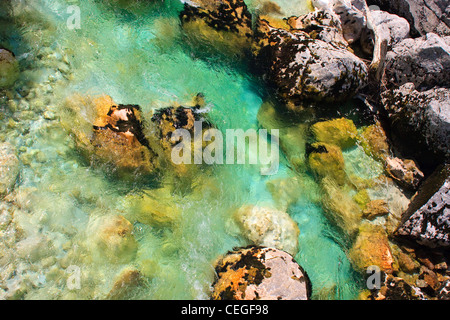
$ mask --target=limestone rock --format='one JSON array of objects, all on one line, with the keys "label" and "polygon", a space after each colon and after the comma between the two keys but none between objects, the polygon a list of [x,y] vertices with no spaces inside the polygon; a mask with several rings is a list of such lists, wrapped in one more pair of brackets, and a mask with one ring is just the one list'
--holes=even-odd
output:
[{"label": "limestone rock", "polygon": [[331,11],[318,10],[299,17],[294,16],[287,19],[287,23],[291,32],[301,31],[305,32],[313,39],[321,40],[341,48],[347,48],[348,44],[344,37],[341,22],[336,15],[334,15]]},{"label": "limestone rock", "polygon": [[4,195],[12,191],[17,178],[19,174],[19,160],[16,154],[16,150],[11,144],[7,143],[2,143],[0,146],[0,195]]},{"label": "limestone rock", "polygon": [[450,247],[450,165],[447,165],[439,169],[425,181],[412,201],[408,209],[404,214],[403,223],[397,231],[397,235],[430,247]]},{"label": "limestone rock", "polygon": [[365,63],[349,51],[322,40],[312,38],[306,32],[294,30],[293,32],[272,27],[267,21],[259,20],[256,39],[253,51],[258,65],[267,81],[277,89],[280,96],[285,99],[296,103],[304,100],[323,101],[333,101],[344,100],[352,96],[367,83],[368,71]]},{"label": "limestone rock", "polygon": [[378,5],[381,9],[403,17],[407,19],[411,26],[412,36],[424,35],[431,32],[436,33],[439,35],[450,35],[450,7],[447,0],[372,0],[368,0],[368,5]]},{"label": "limestone rock", "polygon": [[5,88],[11,87],[16,81],[19,77],[19,64],[15,57],[13,53],[5,49],[0,49],[0,89]]},{"label": "limestone rock", "polygon": [[[450,89],[444,88],[436,88],[421,92],[417,91],[415,87],[412,83],[408,83],[397,89],[383,93],[382,98],[383,104],[388,113],[392,131],[393,139],[399,147],[407,150],[422,162],[441,162],[450,156]],[[450,73],[446,72],[447,77]]]},{"label": "limestone rock", "polygon": [[212,299],[217,300],[309,300],[311,295],[311,285],[308,277],[304,270],[294,261],[293,257],[285,252],[270,248],[258,247],[249,247],[235,251],[230,252],[223,258],[218,261],[215,266],[217,277],[213,285]]},{"label": "limestone rock", "polygon": [[[378,10],[372,10],[370,11],[372,22],[377,30],[381,37],[388,40],[387,45],[388,50],[392,49],[396,44],[409,37],[410,30],[410,26],[407,20],[403,18],[393,14],[384,11]],[[361,46],[366,53],[372,53],[374,48],[374,43],[375,41],[373,32],[370,28],[365,28],[362,32],[360,42],[361,40]]]},{"label": "limestone rock", "polygon": [[384,280],[382,286],[379,290],[373,289],[369,297],[370,300],[426,300],[427,298],[419,288],[415,286],[410,284],[402,278],[389,275],[385,275]]},{"label": "limestone rock", "polygon": [[280,211],[268,208],[256,206],[244,206],[235,212],[234,218],[242,230],[243,235],[254,245],[269,247],[285,251],[292,255],[298,254],[298,239],[300,231],[297,225],[287,213]]},{"label": "limestone rock", "polygon": [[393,47],[392,51],[388,52],[386,59],[386,77],[387,81],[397,86],[401,86],[407,83],[413,83],[419,91],[423,91],[437,86],[448,87],[450,83],[450,73],[447,71],[450,70],[450,37],[440,37],[432,32],[420,38],[412,39],[405,39]]},{"label": "limestone rock", "polygon": [[384,160],[390,153],[390,149],[386,134],[384,130],[379,123],[369,126],[363,131],[359,137],[359,143],[363,148],[367,155],[377,160]]}]

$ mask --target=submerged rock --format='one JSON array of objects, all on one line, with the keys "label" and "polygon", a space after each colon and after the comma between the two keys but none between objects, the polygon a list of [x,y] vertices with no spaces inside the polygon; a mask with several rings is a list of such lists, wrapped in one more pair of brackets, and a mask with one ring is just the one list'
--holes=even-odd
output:
[{"label": "submerged rock", "polygon": [[160,227],[169,227],[178,221],[181,216],[181,210],[170,201],[174,198],[168,189],[162,188],[163,189],[148,190],[143,193],[144,194],[127,196],[126,205],[129,209],[138,222],[153,226]]},{"label": "submerged rock", "polygon": [[347,190],[343,189],[343,187],[337,184],[336,181],[329,177],[327,177],[321,180],[321,185],[323,193],[323,197],[322,202],[326,216],[331,223],[335,226],[345,235],[352,239],[357,232],[362,218],[362,211],[360,207],[351,196]]},{"label": "submerged rock", "polygon": [[353,147],[356,143],[356,139],[358,134],[357,129],[352,120],[343,118],[331,120],[316,123],[310,128],[316,141],[335,145],[343,149]]},{"label": "submerged rock", "polygon": [[0,89],[5,88],[11,87],[15,83],[19,77],[20,70],[19,69],[19,64],[15,57],[13,53],[5,49],[0,49]]},{"label": "submerged rock", "polygon": [[144,129],[139,106],[133,105],[118,105],[108,96],[103,96],[95,99],[73,96],[67,103],[67,114],[62,117],[63,125],[73,133],[77,145],[87,159],[112,166],[121,173],[136,173],[140,172],[146,174],[153,173],[159,166],[157,155],[151,148],[148,141],[143,132]]},{"label": "submerged rock", "polygon": [[315,39],[305,32],[295,30],[291,31],[274,28],[266,20],[259,20],[255,44],[253,50],[257,63],[268,82],[275,87],[282,98],[295,103],[305,100],[324,101],[333,101],[344,100],[352,96],[367,83],[368,70],[364,62],[349,51],[319,39]]},{"label": "submerged rock", "polygon": [[340,148],[336,146],[324,143],[315,143],[310,146],[308,161],[309,167],[312,172],[320,179],[326,177],[330,177],[340,185],[344,185],[347,180],[347,175],[345,171],[345,165],[344,158],[342,152]]},{"label": "submerged rock", "polygon": [[366,154],[376,160],[383,160],[390,155],[390,149],[386,134],[384,130],[378,122],[377,124],[371,125],[364,129],[358,138],[360,144],[363,148]]},{"label": "submerged rock", "polygon": [[430,247],[450,247],[450,166],[448,164],[439,169],[423,183],[417,194],[404,214],[402,224],[397,231],[398,236],[411,240]]},{"label": "submerged rock", "polygon": [[143,280],[141,273],[137,270],[131,267],[127,267],[120,273],[115,281],[113,286],[106,299],[113,300],[123,300],[132,298],[134,291],[142,284]]},{"label": "submerged rock", "polygon": [[215,264],[215,268],[217,277],[213,285],[212,299],[217,300],[309,300],[311,295],[311,285],[308,277],[304,270],[296,263],[292,256],[282,251],[270,248],[258,247],[250,247],[230,252]]},{"label": "submerged rock", "polygon": [[107,258],[111,263],[129,263],[134,257],[137,250],[138,244],[134,237],[132,224],[122,216],[114,216],[109,218],[105,218],[95,231],[93,243],[94,249],[99,256]]},{"label": "submerged rock", "polygon": [[389,214],[390,212],[387,202],[384,200],[374,200],[369,202],[366,206],[363,211],[363,217],[369,220],[372,220],[378,217],[384,216]]},{"label": "submerged rock", "polygon": [[[206,114],[202,112],[201,108],[204,102],[201,93],[194,100],[194,107],[173,106],[156,110],[153,114],[147,131],[148,135],[152,137],[151,144],[163,161],[174,169],[177,174],[181,176],[186,175],[193,167],[188,164],[195,164],[195,148],[204,148],[208,144],[203,141],[201,146],[197,146],[194,142],[195,138],[194,134],[198,134],[202,137],[205,132],[212,127],[210,121],[206,118]],[[190,144],[191,155],[188,156],[189,160],[188,163],[175,164],[172,160],[172,154],[174,147],[181,144]],[[172,138],[173,133],[178,129],[185,129],[190,135],[190,141],[183,141],[183,137]],[[196,132],[195,122],[202,122],[201,132]]]},{"label": "submerged rock", "polygon": [[244,236],[255,245],[274,248],[285,251],[292,255],[296,255],[298,251],[298,237],[300,232],[298,226],[286,212],[276,210],[257,206],[245,206],[237,210],[234,217],[241,229]]},{"label": "submerged rock", "polygon": [[349,257],[356,269],[364,273],[366,272],[369,267],[374,266],[379,267],[381,271],[389,272],[389,273],[393,271],[394,258],[393,258],[387,235],[385,231],[382,227],[368,223],[365,223],[360,226],[357,238],[349,253]]},{"label": "submerged rock", "polygon": [[211,44],[223,53],[232,53],[241,55],[245,49],[249,49],[253,32],[252,31],[252,18],[244,1],[240,0],[206,1],[208,0],[190,0],[184,1],[184,9],[180,14],[180,19],[185,32],[194,43],[194,45],[200,45]]},{"label": "submerged rock", "polygon": [[11,192],[16,182],[17,178],[19,174],[19,160],[16,153],[16,149],[12,145],[8,143],[2,143],[0,146],[0,196],[4,195],[7,193]]}]

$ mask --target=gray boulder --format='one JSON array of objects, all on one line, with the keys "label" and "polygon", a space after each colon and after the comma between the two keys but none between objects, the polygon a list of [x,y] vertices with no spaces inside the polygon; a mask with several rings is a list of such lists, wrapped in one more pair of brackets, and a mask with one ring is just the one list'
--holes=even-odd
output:
[{"label": "gray boulder", "polygon": [[[387,39],[387,47],[390,51],[394,45],[409,37],[410,31],[410,26],[407,20],[394,14],[379,10],[371,10],[370,12],[371,20],[373,24],[372,28],[377,28],[378,33],[383,39]],[[362,32],[360,42],[361,40],[361,46],[364,51],[369,54],[373,52],[375,40],[373,30],[370,28],[365,28]]]},{"label": "gray boulder", "polygon": [[431,247],[450,247],[450,165],[448,164],[438,170],[425,181],[412,201],[408,209],[404,214],[402,224],[397,231],[397,235],[406,239],[416,241],[417,243]]},{"label": "gray boulder", "polygon": [[388,114],[391,126],[394,141],[399,145],[412,153],[419,159],[440,159],[440,162],[450,159],[450,89],[446,88],[435,88],[422,92],[417,91],[413,83],[407,83],[398,89],[388,90],[382,94],[382,102]]},{"label": "gray boulder", "polygon": [[257,60],[264,71],[266,79],[277,88],[280,96],[290,101],[296,102],[305,100],[324,101],[341,101],[349,98],[354,95],[366,84],[368,76],[368,69],[364,62],[351,52],[335,44],[312,38],[305,32],[298,30],[289,31],[272,27],[267,21],[261,19],[257,33],[259,40],[257,44]]},{"label": "gray boulder", "polygon": [[450,87],[450,37],[440,37],[435,34],[430,33],[423,37],[415,39],[406,39],[397,44],[387,55],[386,62],[386,80],[390,83],[400,86],[411,81],[419,90],[429,89],[437,86]]},{"label": "gray boulder", "polygon": [[450,35],[450,2],[447,0],[369,0],[366,2],[370,5],[378,5],[381,9],[403,17],[407,19],[411,26],[411,32],[413,36],[425,35],[428,33],[435,33],[439,35]]}]

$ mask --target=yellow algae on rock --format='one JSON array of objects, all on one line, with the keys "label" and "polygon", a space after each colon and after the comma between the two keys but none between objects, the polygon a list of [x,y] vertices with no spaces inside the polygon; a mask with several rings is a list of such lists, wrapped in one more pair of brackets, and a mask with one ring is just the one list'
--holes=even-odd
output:
[{"label": "yellow algae on rock", "polygon": [[337,119],[326,121],[318,122],[311,126],[311,131],[316,141],[335,145],[343,149],[350,148],[354,146],[356,142],[358,131],[352,120],[344,118],[339,118],[341,119]]},{"label": "yellow algae on rock", "polygon": [[368,156],[370,156],[377,160],[384,160],[388,155],[389,157],[390,150],[386,134],[380,124],[376,124],[367,127],[362,132],[359,137],[359,142]]},{"label": "yellow algae on rock", "polygon": [[321,185],[323,192],[323,205],[328,219],[332,222],[348,236],[353,237],[358,230],[362,214],[361,209],[357,203],[352,198],[347,190],[345,190],[340,186],[331,178],[328,177],[321,180]]},{"label": "yellow algae on rock", "polygon": [[325,177],[329,177],[334,180],[340,185],[344,185],[347,181],[347,175],[345,171],[345,165],[344,158],[342,152],[340,148],[336,146],[324,143],[315,143],[311,145],[312,151],[309,156],[308,161],[309,167],[314,174],[320,179]]},{"label": "yellow algae on rock", "polygon": [[392,272],[393,270],[394,260],[385,230],[380,226],[368,223],[365,223],[360,226],[358,236],[354,244],[349,253],[349,257],[356,269],[365,273],[370,266],[376,266],[385,272]]},{"label": "yellow algae on rock", "polygon": [[94,247],[101,256],[105,256],[110,262],[117,263],[126,263],[131,261],[135,256],[138,246],[138,244],[133,235],[133,225],[126,219],[122,216],[113,216],[109,217],[103,218],[102,224],[95,230],[94,241]]}]

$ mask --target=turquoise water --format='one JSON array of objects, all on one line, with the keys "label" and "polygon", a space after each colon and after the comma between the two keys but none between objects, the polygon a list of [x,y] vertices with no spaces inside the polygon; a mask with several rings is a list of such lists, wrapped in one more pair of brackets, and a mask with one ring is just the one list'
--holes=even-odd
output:
[{"label": "turquoise water", "polygon": [[[258,128],[257,113],[267,94],[263,85],[246,72],[243,61],[228,61],[214,57],[199,59],[185,42],[178,20],[178,14],[182,7],[179,1],[173,0],[150,4],[136,3],[133,8],[125,10],[97,1],[32,0],[16,10],[19,22],[31,13],[37,21],[22,28],[10,44],[24,65],[28,56],[41,57],[55,55],[64,57],[54,64],[33,62],[20,79],[31,87],[40,84],[41,98],[30,99],[28,109],[18,103],[15,112],[11,111],[11,104],[5,106],[14,117],[18,125],[10,125],[8,118],[2,119],[2,139],[16,145],[24,162],[15,195],[17,207],[15,217],[26,238],[36,239],[41,249],[35,259],[16,258],[10,261],[19,271],[8,284],[12,286],[26,279],[32,283],[20,297],[27,299],[105,298],[111,289],[114,279],[124,267],[133,266],[146,270],[147,281],[132,298],[141,299],[209,299],[210,284],[214,281],[213,263],[218,257],[234,247],[248,244],[231,217],[235,209],[246,204],[278,206],[266,184],[272,180],[296,178],[304,184],[296,190],[288,212],[300,227],[299,251],[295,258],[309,274],[313,285],[313,299],[353,299],[359,294],[359,281],[348,260],[339,235],[327,221],[321,208],[319,187],[308,173],[293,171],[283,157],[277,176],[260,176],[258,166],[225,165],[206,168],[188,182],[161,178],[157,182],[166,189],[166,197],[157,199],[162,203],[181,208],[181,218],[171,227],[150,227],[134,221],[126,200],[130,195],[155,192],[155,181],[122,181],[109,175],[104,169],[92,167],[79,156],[71,136],[58,121],[64,110],[64,101],[74,93],[94,96],[107,93],[116,103],[139,104],[147,116],[154,109],[177,103],[187,103],[199,92],[204,93],[211,120],[221,130]],[[137,253],[133,260],[124,264],[110,263],[97,257],[93,243],[96,226],[103,218],[121,214],[133,223],[133,231],[138,242]],[[70,265],[80,266],[82,278],[81,290],[70,290],[67,286],[65,269]],[[81,7],[81,30],[68,30],[66,22],[69,15],[66,10],[70,3]],[[48,121],[41,117],[46,109],[56,114],[56,120]],[[308,8],[304,1],[298,1],[299,15]],[[60,72],[65,66],[70,68],[68,75]],[[22,110],[34,111],[32,118]],[[293,2],[289,2],[289,10],[294,10]]]}]

